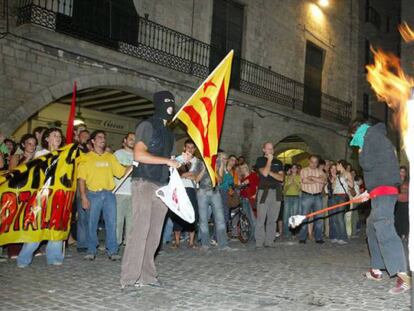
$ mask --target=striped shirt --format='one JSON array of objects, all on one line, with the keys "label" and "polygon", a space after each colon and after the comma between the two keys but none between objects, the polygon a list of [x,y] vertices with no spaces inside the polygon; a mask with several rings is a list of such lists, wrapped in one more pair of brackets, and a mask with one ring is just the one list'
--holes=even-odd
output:
[{"label": "striped shirt", "polygon": [[313,169],[309,167],[305,167],[307,168],[302,169],[300,173],[301,179],[302,181],[301,186],[301,190],[308,193],[313,194],[321,193],[324,187],[324,184],[315,182],[316,183],[304,183],[303,180],[308,177],[312,176],[313,177],[324,177],[325,173],[321,170],[317,168]]}]

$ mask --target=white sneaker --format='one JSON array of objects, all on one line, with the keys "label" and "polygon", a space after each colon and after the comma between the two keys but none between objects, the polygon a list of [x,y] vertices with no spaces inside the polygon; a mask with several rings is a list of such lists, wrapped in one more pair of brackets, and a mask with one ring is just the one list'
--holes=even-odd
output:
[{"label": "white sneaker", "polygon": [[331,239],[330,242],[333,243],[338,243],[338,240],[336,239]]},{"label": "white sneaker", "polygon": [[233,248],[228,246],[226,246],[218,249],[221,251],[224,251],[229,252],[238,251],[238,250],[237,248]]},{"label": "white sneaker", "polygon": [[336,242],[340,245],[344,245],[348,244],[348,242],[344,240],[339,240]]}]

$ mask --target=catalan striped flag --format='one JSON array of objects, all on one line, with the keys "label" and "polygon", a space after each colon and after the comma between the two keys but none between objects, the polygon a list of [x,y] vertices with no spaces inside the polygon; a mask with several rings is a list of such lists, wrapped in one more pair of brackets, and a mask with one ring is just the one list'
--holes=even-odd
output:
[{"label": "catalan striped flag", "polygon": [[174,121],[177,118],[185,124],[189,135],[195,143],[202,156],[214,186],[216,185],[215,165],[217,156],[219,140],[221,132],[230,80],[231,68],[233,56],[233,49],[228,54],[187,101],[174,117]]}]

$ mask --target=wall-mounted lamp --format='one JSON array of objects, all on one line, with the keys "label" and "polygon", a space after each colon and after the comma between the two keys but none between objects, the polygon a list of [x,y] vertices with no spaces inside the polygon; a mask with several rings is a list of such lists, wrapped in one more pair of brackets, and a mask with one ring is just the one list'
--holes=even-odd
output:
[{"label": "wall-mounted lamp", "polygon": [[85,124],[85,120],[82,116],[81,112],[79,110],[77,114],[75,117],[74,122],[74,126],[78,126],[82,124]]},{"label": "wall-mounted lamp", "polygon": [[78,110],[74,120],[74,126],[78,126],[82,124],[85,124],[85,120],[82,116],[81,109],[81,104],[78,100],[78,98],[76,98],[76,102],[78,102]]}]

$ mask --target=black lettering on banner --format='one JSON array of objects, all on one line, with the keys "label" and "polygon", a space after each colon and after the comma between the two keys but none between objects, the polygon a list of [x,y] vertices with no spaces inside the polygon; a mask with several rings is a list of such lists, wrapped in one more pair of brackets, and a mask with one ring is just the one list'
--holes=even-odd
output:
[{"label": "black lettering on banner", "polygon": [[[69,151],[65,161],[70,167],[71,169],[71,175],[69,178],[67,172],[62,176],[60,177],[60,181],[64,186],[71,189],[74,181],[75,167],[76,164],[75,159],[79,156],[80,152],[78,145],[73,145]],[[75,156],[73,156],[73,153],[75,153]]]}]

